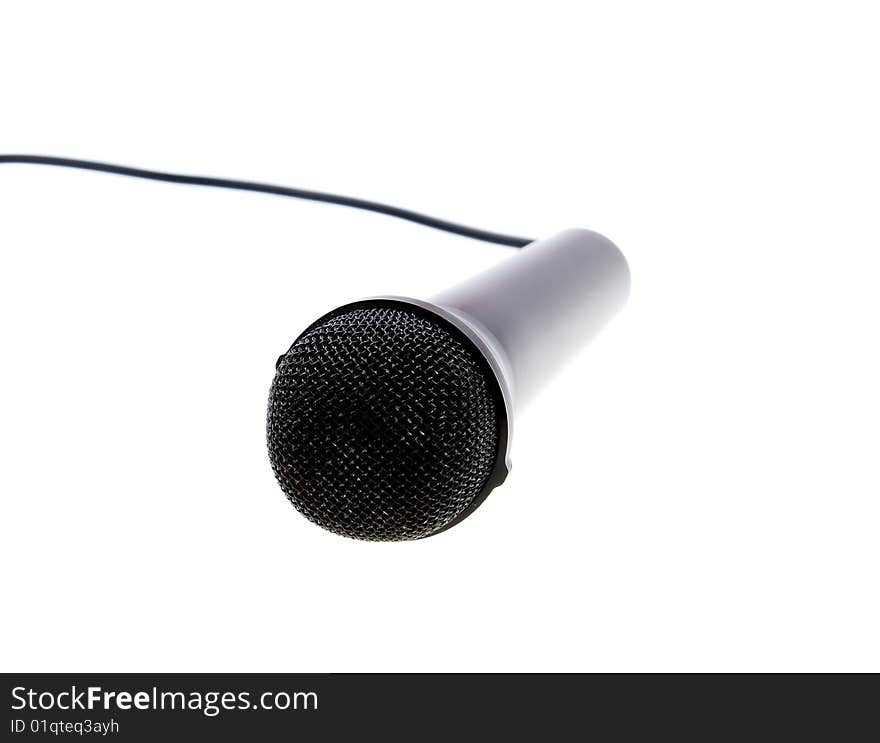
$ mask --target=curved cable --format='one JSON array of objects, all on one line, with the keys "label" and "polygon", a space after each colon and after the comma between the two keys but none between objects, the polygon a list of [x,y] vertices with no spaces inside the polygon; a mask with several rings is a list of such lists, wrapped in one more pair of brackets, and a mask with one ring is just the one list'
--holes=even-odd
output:
[{"label": "curved cable", "polygon": [[15,154],[5,155],[0,154],[0,164],[7,163],[37,164],[103,172],[132,177],[174,183],[249,191],[335,204],[378,213],[482,241],[519,248],[531,243],[532,239],[487,231],[443,220],[413,211],[385,204],[352,197],[249,181],[162,172],[93,161],[38,155]]}]

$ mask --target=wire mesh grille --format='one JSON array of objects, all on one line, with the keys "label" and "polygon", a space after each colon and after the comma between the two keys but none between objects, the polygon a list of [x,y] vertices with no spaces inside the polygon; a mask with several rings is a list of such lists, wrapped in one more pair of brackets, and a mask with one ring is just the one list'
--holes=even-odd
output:
[{"label": "wire mesh grille", "polygon": [[469,342],[452,334],[441,321],[406,307],[371,306],[342,312],[317,325],[301,336],[279,362],[268,402],[267,433],[270,460],[281,487],[295,507],[316,524],[344,536],[370,540],[401,540],[422,538],[450,524],[476,499],[493,469],[499,442],[499,413],[491,381]]}]

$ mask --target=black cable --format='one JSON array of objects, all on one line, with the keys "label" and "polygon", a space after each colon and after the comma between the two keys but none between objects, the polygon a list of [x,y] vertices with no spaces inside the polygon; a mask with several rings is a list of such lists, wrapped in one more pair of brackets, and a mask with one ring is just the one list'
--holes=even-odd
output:
[{"label": "black cable", "polygon": [[531,243],[531,239],[486,231],[435,218],[427,215],[393,206],[352,197],[248,181],[168,173],[99,162],[39,155],[0,155],[0,163],[15,163],[38,164],[104,172],[145,179],[175,183],[250,191],[341,205],[379,213],[444,231],[483,241],[519,248]]}]

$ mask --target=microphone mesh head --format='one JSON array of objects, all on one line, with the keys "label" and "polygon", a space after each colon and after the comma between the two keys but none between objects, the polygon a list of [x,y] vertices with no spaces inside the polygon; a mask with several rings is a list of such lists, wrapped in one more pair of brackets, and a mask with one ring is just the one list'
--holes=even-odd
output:
[{"label": "microphone mesh head", "polygon": [[270,459],[280,485],[293,505],[313,522],[340,535],[367,540],[402,540],[422,538],[450,525],[482,494],[499,455],[499,428],[502,415],[494,375],[471,342],[428,313],[404,304],[365,304],[327,316],[302,335],[279,361],[269,400],[267,430]]}]

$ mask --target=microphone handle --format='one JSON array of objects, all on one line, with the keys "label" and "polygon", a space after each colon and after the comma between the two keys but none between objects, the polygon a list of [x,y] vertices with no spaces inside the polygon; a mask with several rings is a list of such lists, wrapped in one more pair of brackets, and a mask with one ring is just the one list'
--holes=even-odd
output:
[{"label": "microphone handle", "polygon": [[630,274],[626,260],[618,248],[604,236],[586,229],[568,229],[549,238],[533,242],[499,264],[432,297],[430,301],[454,314],[489,338],[511,378],[507,380],[515,410],[519,411],[531,401],[546,381],[590,341],[625,304],[630,289]]}]

